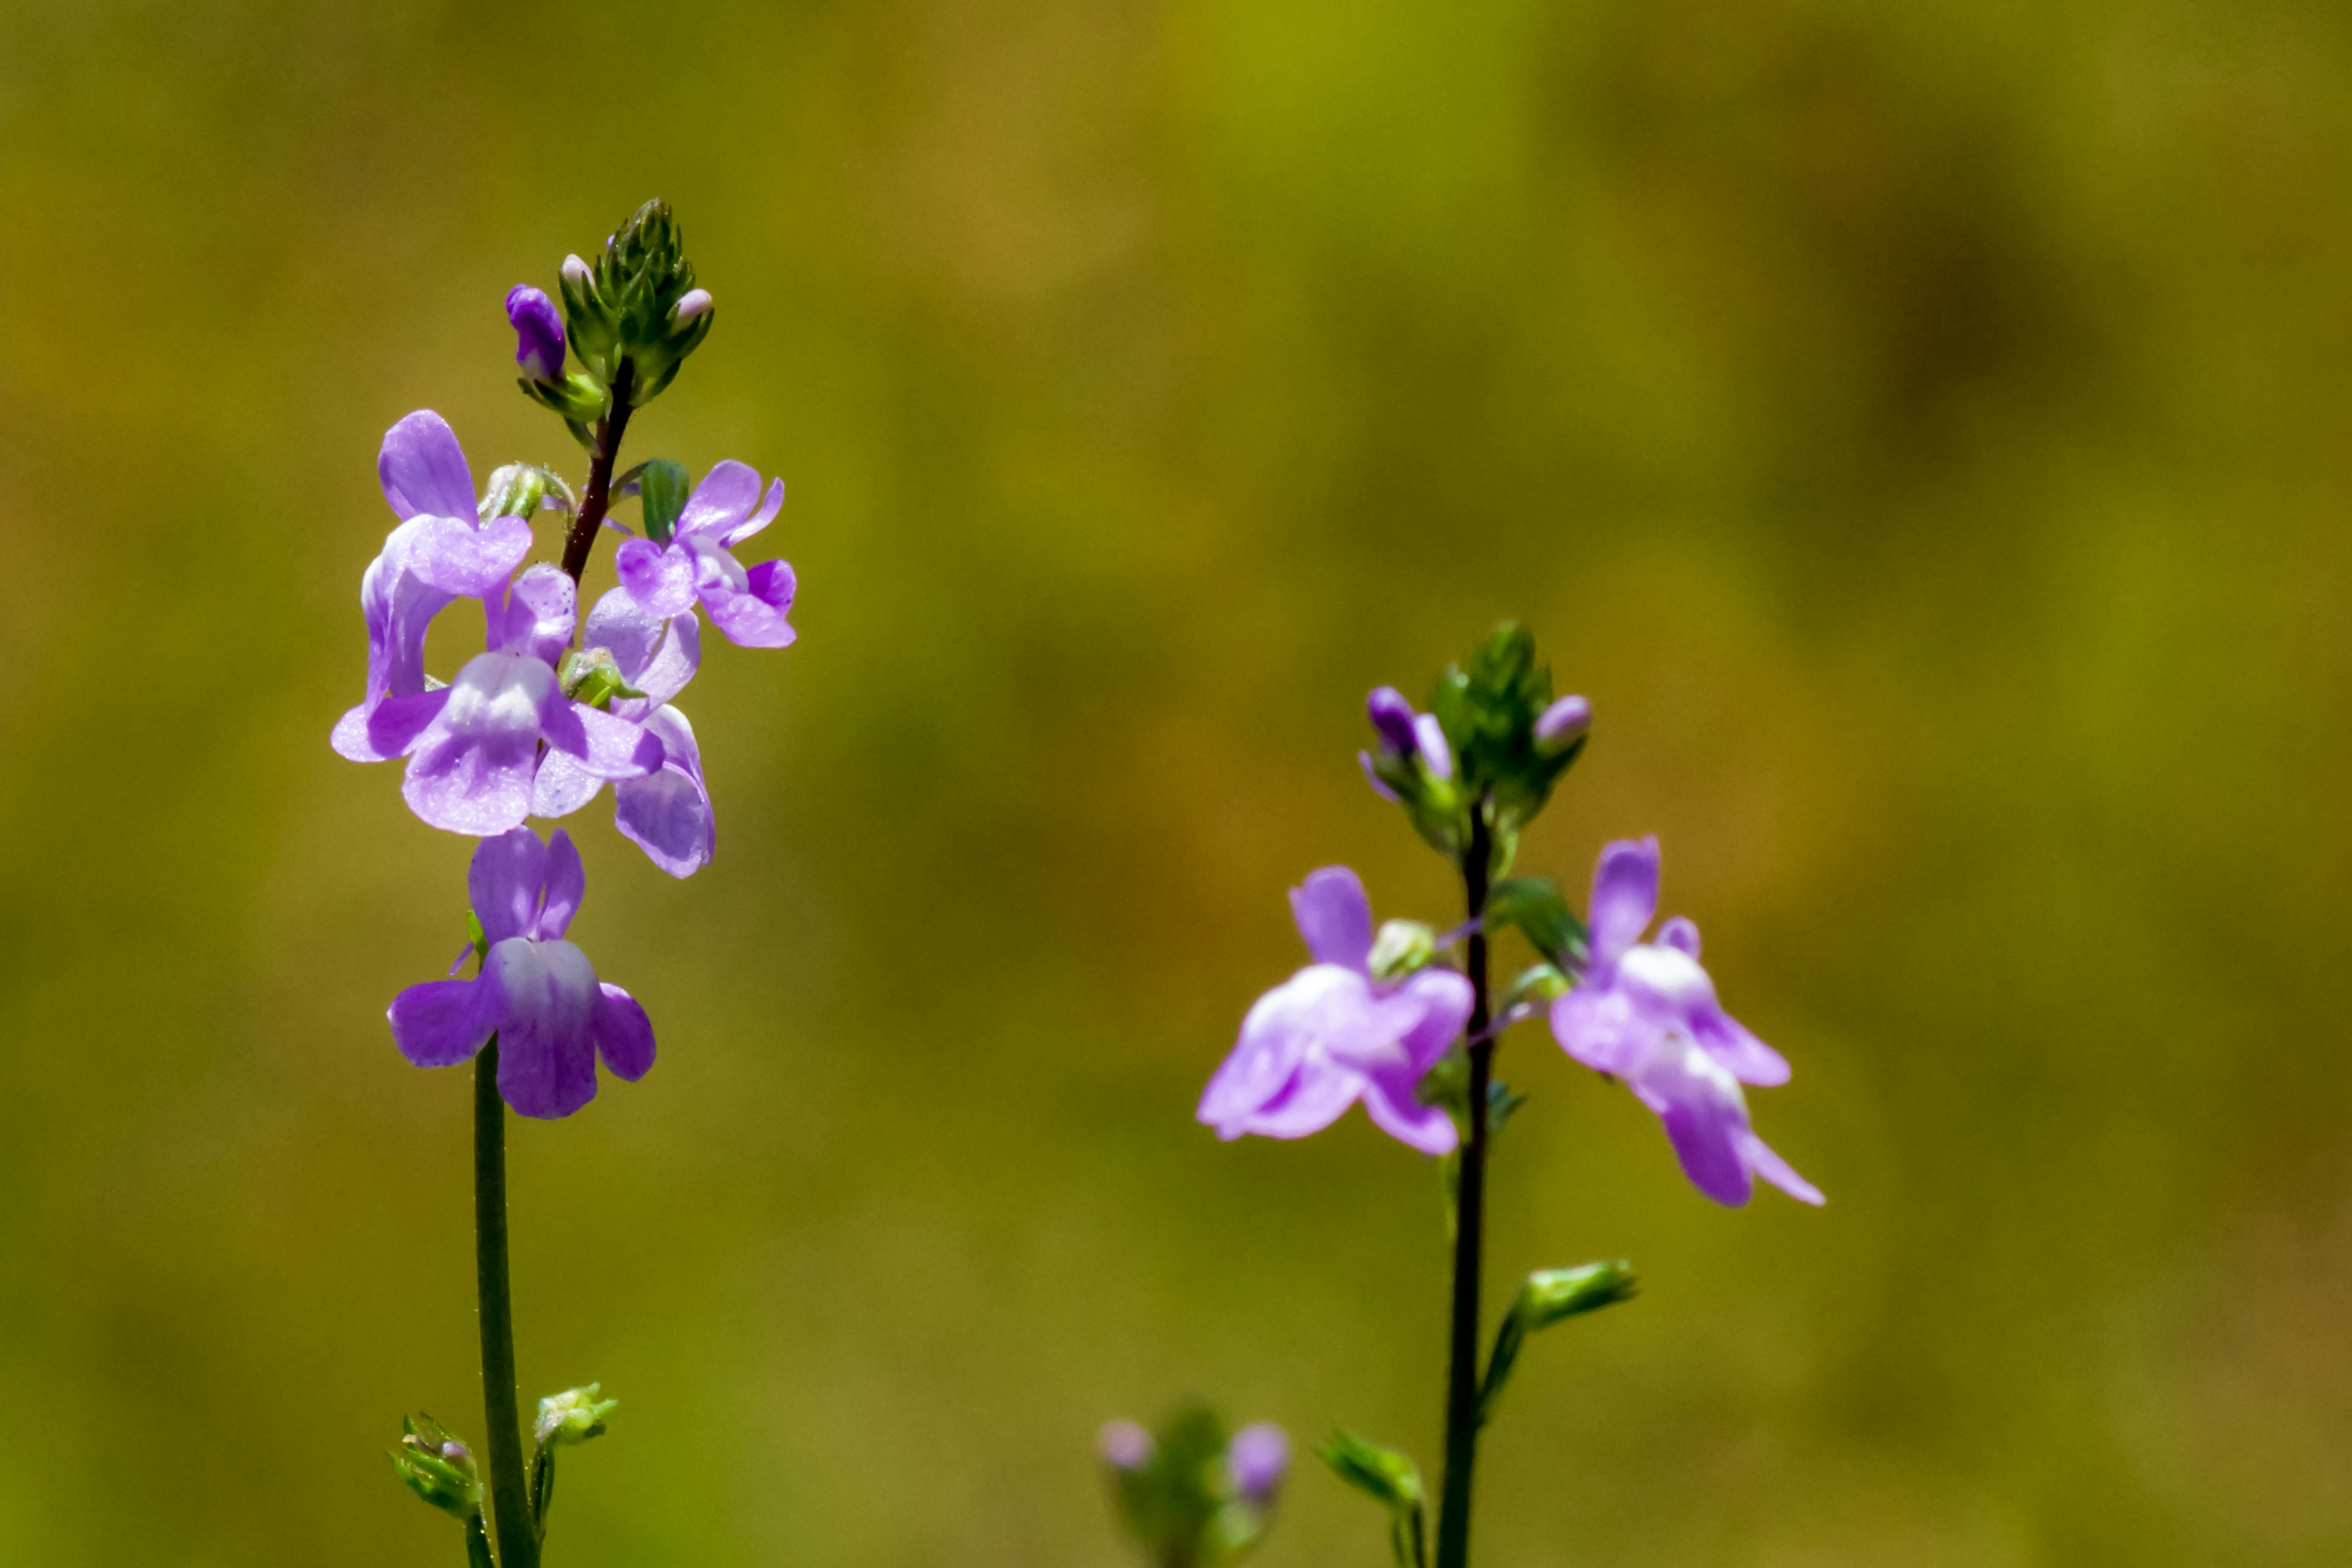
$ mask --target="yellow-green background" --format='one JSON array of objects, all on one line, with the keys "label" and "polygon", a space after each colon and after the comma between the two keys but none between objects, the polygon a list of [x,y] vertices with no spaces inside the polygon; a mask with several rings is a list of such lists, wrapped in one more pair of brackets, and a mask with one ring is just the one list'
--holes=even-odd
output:
[{"label": "yellow-green background", "polygon": [[[1435,1174],[1355,1119],[1310,1142],[1218,1144],[1190,1110],[1249,1001],[1298,962],[1282,889],[1317,864],[1354,863],[1383,913],[1453,914],[1446,875],[1356,774],[1365,689],[1424,682],[1497,616],[1530,621],[1562,686],[1593,698],[1595,738],[1523,861],[1580,888],[1603,838],[1658,831],[1669,907],[1699,918],[1726,1000],[1796,1065],[1757,1122],[1832,1201],[1718,1211],[1685,1186],[1649,1117],[1527,1030],[1503,1054],[1533,1100],[1499,1153],[1494,1273],[1629,1255],[1646,1293],[1536,1346],[1491,1436],[1479,1526],[1487,1564],[2324,1564],[2352,1556],[2352,1083],[2344,1025],[2352,682],[2352,18],[2293,0],[2131,5],[1234,0],[408,5],[10,0],[0,27],[0,1561],[48,1564],[455,1564],[457,1531],[398,1489],[382,1457],[404,1407],[476,1432],[465,1077],[402,1064],[381,1010],[457,947],[466,845],[408,816],[393,770],[342,763],[325,742],[363,669],[356,579],[390,522],[372,468],[383,427],[431,405],[488,467],[579,455],[516,391],[499,300],[657,193],[675,201],[719,317],[707,348],[633,430],[635,456],[747,459],[793,488],[772,542],[801,572],[797,647],[711,652],[689,697],[720,811],[720,859],[681,885],[583,814],[592,891],[573,934],[657,1021],[657,1070],[512,1143],[525,1394],[597,1377],[625,1400],[609,1438],[566,1462],[553,1564],[1109,1564],[1092,1433],[1196,1391],[1307,1438],[1338,1422],[1434,1456],[1444,1279]],[[1382,1562],[1372,1509],[1302,1462],[1265,1568]]]}]

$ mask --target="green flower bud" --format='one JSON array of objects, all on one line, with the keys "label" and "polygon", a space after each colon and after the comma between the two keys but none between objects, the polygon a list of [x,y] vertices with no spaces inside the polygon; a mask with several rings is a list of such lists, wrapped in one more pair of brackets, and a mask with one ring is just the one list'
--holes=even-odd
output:
[{"label": "green flower bud", "polygon": [[482,520],[504,516],[530,517],[544,507],[570,514],[577,510],[570,488],[560,476],[548,469],[532,465],[509,464],[497,468],[490,476],[486,494],[477,509]]},{"label": "green flower bud", "polygon": [[1636,1281],[1629,1264],[1621,1260],[1531,1274],[1519,1290],[1496,1337],[1479,1401],[1479,1420],[1483,1425],[1491,1415],[1528,1336],[1561,1321],[1631,1299],[1636,1292]]},{"label": "green flower bud", "polygon": [[480,1513],[482,1489],[470,1450],[425,1414],[404,1418],[404,1432],[400,1446],[389,1453],[392,1463],[399,1478],[425,1502],[462,1521]]},{"label": "green flower bud", "polygon": [[593,1383],[541,1399],[534,1428],[535,1441],[541,1446],[582,1443],[605,1433],[605,1418],[619,1401],[597,1399],[602,1384]]},{"label": "green flower bud", "polygon": [[614,699],[642,699],[647,694],[627,683],[611,652],[602,647],[565,651],[558,668],[559,683],[567,697],[606,711]]},{"label": "green flower bud", "polygon": [[1396,918],[1381,924],[1370,954],[1369,966],[1374,978],[1384,982],[1399,979],[1430,964],[1436,953],[1435,933],[1427,924]]}]

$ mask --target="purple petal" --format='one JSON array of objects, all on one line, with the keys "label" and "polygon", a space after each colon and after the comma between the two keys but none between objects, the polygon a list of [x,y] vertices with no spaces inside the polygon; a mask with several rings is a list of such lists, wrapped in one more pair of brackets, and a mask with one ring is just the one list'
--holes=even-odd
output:
[{"label": "purple petal", "polygon": [[409,558],[409,570],[427,586],[456,596],[485,596],[499,590],[530,550],[533,536],[529,522],[519,516],[502,516],[477,525],[470,520],[434,518],[421,532]]},{"label": "purple petal", "polygon": [[519,338],[515,362],[528,378],[543,381],[555,379],[561,373],[565,353],[565,336],[562,320],[551,300],[541,289],[526,285],[517,285],[506,295],[506,313]]},{"label": "purple petal", "polygon": [[488,650],[529,655],[555,666],[570,643],[576,616],[576,588],[570,576],[555,565],[543,563],[526,569],[506,589],[485,599]]},{"label": "purple petal", "polygon": [[477,848],[469,865],[467,879],[469,903],[487,942],[494,944],[511,938],[534,936],[549,870],[549,848],[529,829],[520,827],[485,839]]},{"label": "purple petal", "polygon": [[584,869],[574,843],[564,830],[555,830],[547,848],[544,896],[537,914],[535,935],[541,941],[562,939],[584,895]]},{"label": "purple petal", "polygon": [[449,980],[425,983],[403,990],[391,1005],[387,1015],[398,1050],[414,1065],[429,1068],[454,1065],[472,1058],[495,1028],[499,999],[494,988],[478,980]]},{"label": "purple petal", "polygon": [[1452,1152],[1460,1134],[1452,1116],[1442,1108],[1421,1103],[1415,1093],[1419,1074],[1385,1070],[1366,1075],[1361,1099],[1368,1116],[1385,1132],[1423,1153],[1439,1156]]},{"label": "purple petal", "polygon": [[1231,1479],[1237,1491],[1263,1504],[1282,1483],[1289,1460],[1289,1443],[1282,1428],[1270,1423],[1258,1423],[1246,1426],[1235,1434],[1227,1450],[1227,1465]]},{"label": "purple petal", "polygon": [[724,567],[735,564],[720,552],[711,552],[704,556],[697,591],[714,625],[738,647],[776,648],[791,646],[798,635],[786,617],[796,590],[796,580],[790,565],[781,561],[765,562],[743,574],[743,584],[739,588]]},{"label": "purple petal", "polygon": [[1711,1002],[1703,1008],[1694,1009],[1686,1021],[1694,1038],[1742,1083],[1761,1087],[1775,1087],[1788,1082],[1791,1073],[1787,1059]]},{"label": "purple petal", "polygon": [[655,1032],[644,1009],[625,990],[609,984],[602,984],[594,1006],[594,1026],[597,1050],[606,1068],[626,1081],[641,1079],[654,1064],[656,1054]]},{"label": "purple petal", "polygon": [[1334,866],[1312,871],[1289,895],[1295,922],[1314,961],[1365,973],[1374,937],[1370,903],[1357,874],[1344,866]]},{"label": "purple petal", "polygon": [[614,563],[623,588],[640,609],[651,616],[666,618],[690,610],[695,599],[695,565],[692,551],[676,542],[666,547],[646,539],[630,539],[617,549]]},{"label": "purple petal", "polygon": [[1400,798],[1391,787],[1379,777],[1373,758],[1369,751],[1360,750],[1359,754],[1360,764],[1370,786],[1383,798],[1392,803],[1398,803]]},{"label": "purple petal", "polygon": [[629,684],[647,693],[645,699],[617,699],[614,710],[634,719],[674,699],[694,677],[699,663],[699,621],[688,611],[667,618],[643,610],[625,589],[614,589],[603,595],[590,613],[583,634],[583,647],[605,648]]},{"label": "purple petal", "polygon": [[680,538],[708,536],[715,541],[746,521],[761,500],[761,482],[757,471],[739,461],[727,458],[715,465],[689,496],[674,531]]},{"label": "purple petal", "polygon": [[1199,1121],[1217,1128],[1223,1137],[1233,1138],[1246,1131],[1247,1119],[1257,1108],[1283,1092],[1292,1080],[1304,1056],[1308,1036],[1298,1025],[1297,1011],[1290,995],[1310,972],[1305,971],[1262,996],[1244,1017],[1236,1044],[1206,1087],[1197,1111]]},{"label": "purple petal", "polygon": [[664,759],[663,743],[642,726],[581,702],[568,703],[569,716],[546,726],[550,747],[572,756],[586,773],[608,781],[638,777],[660,768]]},{"label": "purple petal", "polygon": [[1534,737],[1538,744],[1549,748],[1563,747],[1589,731],[1591,718],[1591,708],[1588,700],[1579,695],[1563,696],[1549,705],[1535,722]]},{"label": "purple petal", "polygon": [[605,781],[588,772],[578,761],[564,752],[551,750],[541,756],[533,782],[530,812],[530,816],[553,819],[567,816],[583,807],[603,789]]},{"label": "purple petal", "polygon": [[1592,956],[1596,965],[1612,962],[1637,941],[1656,910],[1660,856],[1654,835],[1637,840],[1615,840],[1604,847],[1596,867],[1589,910]]},{"label": "purple petal", "polygon": [[759,510],[743,522],[728,531],[719,542],[729,549],[737,546],[763,530],[775,518],[785,500],[785,483],[779,478],[772,481]]},{"label": "purple petal", "polygon": [[539,1119],[567,1117],[595,1095],[594,1005],[600,992],[593,970],[579,949],[567,942],[533,942],[518,937],[492,946],[484,968],[499,985],[504,1003],[499,1025],[499,1091],[518,1113]]},{"label": "purple petal", "polygon": [[338,752],[350,760],[368,763],[388,761],[406,754],[447,703],[448,688],[405,697],[388,697],[376,703],[372,710],[363,705],[348,710],[335,727],[331,740]]},{"label": "purple petal", "polygon": [[1414,731],[1414,712],[1409,701],[1395,688],[1384,686],[1373,690],[1367,699],[1368,716],[1385,751],[1401,755],[1413,752],[1417,742]]},{"label": "purple petal", "polygon": [[1549,1020],[1556,1040],[1572,1058],[1595,1070],[1623,1078],[1647,1059],[1664,1034],[1664,1023],[1639,1006],[1619,988],[1587,984],[1571,991],[1554,1001]]},{"label": "purple petal", "polygon": [[1819,1188],[1804,1179],[1750,1130],[1744,1129],[1735,1141],[1745,1162],[1751,1171],[1791,1196],[1816,1206],[1825,1204],[1825,1197]]},{"label": "purple petal", "polygon": [[645,726],[662,742],[666,759],[659,772],[615,784],[615,826],[625,837],[638,845],[655,864],[674,877],[686,878],[712,858],[715,852],[715,816],[703,778],[696,737],[682,712],[666,706],[648,716]]},{"label": "purple petal", "polygon": [[1657,944],[1681,952],[1695,962],[1701,957],[1700,934],[1696,923],[1686,917],[1677,916],[1671,918],[1661,926],[1656,940]]},{"label": "purple petal", "polygon": [[404,520],[422,514],[472,521],[476,514],[476,492],[465,456],[450,426],[435,412],[422,409],[403,418],[387,431],[379,452],[379,477],[385,498],[396,514]]},{"label": "purple petal", "polygon": [[1736,1080],[1699,1046],[1685,1038],[1667,1039],[1628,1083],[1638,1098],[1658,1113],[1686,1175],[1704,1194],[1728,1206],[1741,1206],[1753,1191],[1748,1164],[1743,1155],[1741,1135],[1749,1131],[1746,1106]]},{"label": "purple petal", "polygon": [[1417,747],[1425,768],[1431,776],[1441,781],[1450,780],[1454,773],[1453,756],[1443,727],[1433,714],[1421,714],[1413,721],[1413,730]]},{"label": "purple petal", "polygon": [[1420,1019],[1402,1038],[1410,1079],[1415,1082],[1465,1031],[1474,1005],[1474,992],[1469,979],[1455,971],[1431,965],[1412,973],[1395,994],[1416,1004],[1423,1009]]},{"label": "purple petal", "polygon": [[520,827],[529,815],[537,742],[535,735],[482,737],[428,732],[413,756],[402,786],[404,798],[419,819],[444,831],[488,837]]}]

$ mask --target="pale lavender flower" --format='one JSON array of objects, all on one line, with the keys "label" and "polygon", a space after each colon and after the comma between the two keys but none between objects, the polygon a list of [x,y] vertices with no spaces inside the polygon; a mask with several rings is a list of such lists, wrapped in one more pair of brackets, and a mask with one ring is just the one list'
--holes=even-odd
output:
[{"label": "pale lavender flower", "polygon": [[563,324],[556,307],[543,291],[530,285],[516,285],[506,296],[505,306],[508,317],[519,338],[515,362],[530,379],[551,382],[562,374],[566,344]]},{"label": "pale lavender flower", "polygon": [[1463,1029],[1473,1005],[1469,980],[1448,968],[1427,966],[1394,984],[1375,984],[1368,963],[1373,942],[1372,915],[1360,882],[1351,869],[1336,866],[1313,872],[1290,894],[1294,919],[1315,962],[1259,999],[1244,1020],[1237,1045],[1206,1088],[1197,1116],[1227,1141],[1249,1132],[1291,1139],[1327,1128],[1359,1099],[1376,1125],[1412,1147],[1434,1155],[1452,1152],[1458,1134],[1451,1115],[1417,1099],[1415,1086]]},{"label": "pale lavender flower", "polygon": [[453,1066],[474,1057],[495,1033],[499,1042],[498,1087],[506,1102],[520,1114],[545,1120],[568,1116],[594,1098],[600,1056],[606,1069],[630,1082],[642,1078],[656,1059],[655,1036],[645,1011],[625,990],[599,981],[586,956],[564,936],[584,892],[584,874],[575,847],[560,828],[547,845],[525,828],[486,839],[473,856],[467,881],[471,904],[488,947],[478,978],[424,983],[403,991],[387,1011],[396,1046],[410,1062],[420,1067]]},{"label": "pale lavender flower", "polygon": [[1596,868],[1590,909],[1591,962],[1575,987],[1554,1002],[1549,1020],[1558,1041],[1578,1062],[1624,1080],[1636,1098],[1659,1116],[1686,1174],[1704,1194],[1729,1206],[1746,1204],[1757,1175],[1804,1202],[1819,1205],[1824,1197],[1752,1131],[1741,1085],[1775,1086],[1789,1080],[1788,1062],[1725,1012],[1699,960],[1696,924],[1679,916],[1664,923],[1654,944],[1638,941],[1655,913],[1660,871],[1655,837],[1606,845]]},{"label": "pale lavender flower", "polygon": [[676,322],[681,325],[688,323],[710,309],[714,299],[709,290],[698,287],[683,294],[673,308],[672,315]]},{"label": "pale lavender flower", "polygon": [[366,749],[363,731],[383,700],[425,692],[424,654],[426,630],[435,616],[456,598],[499,593],[531,546],[532,535],[528,521],[512,515],[480,521],[469,467],[454,434],[437,414],[424,409],[404,417],[386,433],[379,455],[379,478],[385,499],[401,521],[363,574],[361,598],[370,645],[364,700],[346,713],[334,730],[334,745],[348,757]]},{"label": "pale lavender flower", "polygon": [[624,590],[646,614],[667,619],[691,609],[698,598],[718,629],[740,647],[780,647],[789,646],[797,636],[787,618],[797,584],[792,567],[779,559],[744,569],[731,551],[772,522],[784,500],[784,486],[778,479],[762,498],[758,473],[740,462],[724,460],[715,466],[690,495],[667,544],[634,538],[617,550],[614,563]]},{"label": "pale lavender flower", "polygon": [[1591,703],[1583,696],[1571,695],[1559,698],[1548,706],[1534,723],[1534,737],[1538,745],[1548,752],[1559,752],[1581,738],[1589,731],[1592,714]]},{"label": "pale lavender flower", "polygon": [[[598,600],[583,631],[585,651],[605,650],[626,682],[645,696],[614,699],[609,711],[620,719],[641,725],[662,747],[663,760],[658,769],[614,782],[615,826],[665,871],[682,879],[709,861],[715,850],[715,820],[694,732],[684,713],[670,704],[699,668],[699,623],[690,610],[665,619],[641,610],[624,590],[614,589]],[[551,752],[541,762],[534,784],[531,815],[544,817],[565,816],[589,804],[609,777],[570,756]]]},{"label": "pale lavender flower", "polygon": [[490,647],[467,663],[448,686],[382,700],[353,727],[349,715],[336,731],[337,749],[354,761],[408,760],[403,795],[419,818],[444,830],[485,837],[509,833],[531,815],[535,778],[544,756],[562,756],[599,780],[641,777],[664,766],[664,744],[641,725],[564,696],[556,665],[571,636],[574,591],[569,577],[551,565],[529,568],[497,602],[485,602]]},{"label": "pale lavender flower", "polygon": [[1270,1502],[1285,1477],[1289,1458],[1289,1441],[1281,1427],[1270,1423],[1258,1423],[1243,1427],[1233,1438],[1227,1451],[1227,1468],[1234,1489],[1261,1508]]},{"label": "pale lavender flower", "polygon": [[1156,1445],[1150,1434],[1134,1421],[1114,1420],[1103,1426],[1098,1433],[1098,1451],[1105,1463],[1113,1468],[1128,1472],[1139,1470],[1149,1464],[1156,1452]]}]

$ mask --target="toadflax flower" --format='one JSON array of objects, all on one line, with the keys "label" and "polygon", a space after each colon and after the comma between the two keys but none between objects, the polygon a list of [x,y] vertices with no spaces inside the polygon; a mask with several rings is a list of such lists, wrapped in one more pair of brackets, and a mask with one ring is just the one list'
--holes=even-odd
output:
[{"label": "toadflax flower", "polygon": [[1810,1205],[1824,1197],[1753,1133],[1741,1085],[1773,1086],[1787,1082],[1790,1068],[1780,1055],[1725,1013],[1699,961],[1696,924],[1680,916],[1664,922],[1652,944],[1638,941],[1656,910],[1659,872],[1658,841],[1653,837],[1606,845],[1596,868],[1590,910],[1591,961],[1578,984],[1553,1003],[1550,1018],[1556,1038],[1574,1060],[1624,1080],[1638,1100],[1660,1116],[1687,1177],[1706,1195],[1729,1206],[1746,1204],[1757,1175]]},{"label": "toadflax flower", "polygon": [[564,936],[584,892],[584,874],[576,849],[561,828],[544,844],[526,828],[486,839],[476,850],[467,876],[471,905],[488,947],[477,979],[427,982],[404,990],[387,1010],[396,1046],[409,1061],[420,1067],[451,1066],[471,1058],[496,1035],[499,1045],[497,1086],[507,1103],[520,1114],[543,1119],[566,1117],[587,1103],[596,1093],[596,1062],[625,1080],[639,1080],[655,1062],[654,1033],[643,1008],[622,988],[600,982],[584,954]]},{"label": "toadflax flower", "polygon": [[1271,1423],[1257,1423],[1245,1426],[1235,1434],[1227,1450],[1226,1462],[1230,1479],[1235,1491],[1262,1507],[1271,1501],[1286,1474],[1289,1458],[1289,1442],[1282,1428]]},{"label": "toadflax flower", "polygon": [[336,748],[350,756],[376,707],[387,697],[412,696],[425,691],[425,635],[434,616],[456,598],[499,593],[532,544],[529,522],[518,515],[479,520],[470,468],[453,431],[437,414],[423,409],[403,418],[386,433],[380,450],[379,474],[383,493],[400,521],[362,575],[361,600],[369,639],[367,682],[362,702],[344,715],[334,731]]},{"label": "toadflax flower", "polygon": [[486,602],[489,647],[468,661],[447,687],[383,700],[355,727],[338,725],[335,742],[341,753],[356,761],[409,760],[402,793],[413,811],[427,824],[452,832],[488,837],[516,830],[531,813],[534,782],[544,754],[566,756],[584,772],[604,781],[643,776],[664,765],[663,743],[643,727],[567,696],[558,677],[558,661],[571,637],[574,586],[560,569],[541,563],[524,572],[496,604]]},{"label": "toadflax flower", "polygon": [[762,497],[757,472],[742,463],[725,459],[715,466],[689,496],[667,542],[634,538],[615,552],[615,567],[625,592],[648,615],[667,618],[690,610],[698,599],[719,630],[739,647],[783,647],[797,637],[787,618],[797,584],[792,567],[779,559],[745,569],[731,551],[770,524],[784,501],[783,481],[776,479]]},{"label": "toadflax flower", "polygon": [[1244,1021],[1236,1046],[1207,1087],[1196,1114],[1227,1141],[1249,1132],[1291,1139],[1327,1128],[1359,1099],[1376,1125],[1413,1148],[1436,1155],[1452,1152],[1458,1134],[1451,1115],[1415,1098],[1418,1082],[1460,1034],[1472,1008],[1469,980],[1446,967],[1423,967],[1394,985],[1376,984],[1369,965],[1374,937],[1369,902],[1357,875],[1341,866],[1314,871],[1290,894],[1294,919],[1315,962],[1259,999]]},{"label": "toadflax flower", "polygon": [[1360,751],[1358,761],[1375,791],[1392,802],[1399,798],[1395,789],[1381,776],[1383,770],[1409,769],[1416,758],[1428,778],[1443,783],[1454,777],[1454,757],[1443,729],[1434,714],[1416,713],[1409,701],[1393,687],[1383,686],[1368,694],[1367,712],[1378,738],[1378,751]]},{"label": "toadflax flower", "polygon": [[[666,618],[646,614],[621,589],[600,597],[583,629],[584,658],[609,657],[619,678],[640,696],[612,698],[610,713],[639,725],[659,742],[664,756],[657,769],[614,782],[616,828],[664,870],[682,879],[709,861],[715,850],[715,819],[692,727],[671,701],[699,668],[699,623],[690,611]],[[588,805],[610,776],[567,754],[551,752],[542,760],[534,784],[531,815],[546,817],[564,816]]]}]

